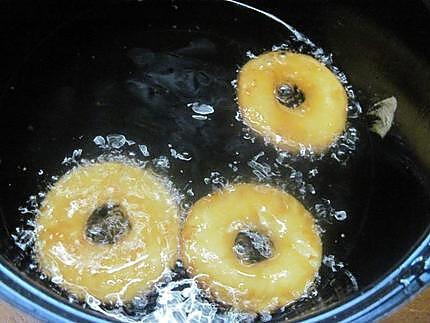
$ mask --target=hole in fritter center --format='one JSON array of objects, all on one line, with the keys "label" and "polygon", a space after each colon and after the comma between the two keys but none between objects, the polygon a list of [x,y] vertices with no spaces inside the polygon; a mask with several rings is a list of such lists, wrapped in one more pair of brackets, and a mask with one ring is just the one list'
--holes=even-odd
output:
[{"label": "hole in fritter center", "polygon": [[92,242],[100,244],[113,244],[119,241],[119,239],[131,229],[131,225],[125,212],[118,204],[110,204],[106,203],[95,209],[89,217],[87,221],[86,232],[86,237]]},{"label": "hole in fritter center", "polygon": [[294,109],[301,105],[305,100],[305,97],[303,92],[295,85],[285,84],[281,84],[276,90],[276,97],[279,102],[285,106],[290,109]]},{"label": "hole in fritter center", "polygon": [[272,257],[274,248],[273,243],[268,236],[256,231],[247,230],[239,232],[235,239],[233,249],[238,259],[248,264],[252,264],[266,260]]}]

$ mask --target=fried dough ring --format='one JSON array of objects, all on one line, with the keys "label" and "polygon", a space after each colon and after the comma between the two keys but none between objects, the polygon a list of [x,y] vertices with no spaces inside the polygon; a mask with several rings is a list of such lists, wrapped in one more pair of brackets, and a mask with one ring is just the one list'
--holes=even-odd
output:
[{"label": "fried dough ring", "polygon": [[[59,179],[48,193],[42,204],[37,221],[36,250],[38,263],[41,270],[57,284],[82,298],[91,295],[105,302],[130,300],[139,293],[148,291],[154,282],[158,280],[166,269],[173,266],[177,258],[179,223],[177,206],[164,183],[150,171],[119,162],[105,162],[84,166],[79,166]],[[131,228],[114,243],[101,244],[90,240],[86,234],[87,220],[94,210],[101,206],[109,203],[119,205],[127,216]]]},{"label": "fried dough ring", "polygon": [[[345,129],[347,114],[347,96],[344,88],[335,75],[324,65],[312,57],[308,55],[282,51],[276,51],[262,54],[246,63],[239,72],[237,92],[239,107],[245,123],[255,131],[267,138],[271,143],[281,149],[297,153],[303,147],[319,152],[326,150]],[[286,86],[300,90],[305,100],[295,107],[288,107],[277,99],[278,88],[282,86]]]},{"label": "fried dough ring", "polygon": [[[320,267],[322,255],[322,247],[320,238],[316,231],[314,219],[298,200],[287,193],[268,186],[247,184],[240,184],[201,198],[189,211],[182,233],[182,251],[184,264],[191,275],[219,301],[230,305],[239,310],[250,312],[263,312],[272,311],[289,303],[300,297],[314,280]],[[238,233],[245,230],[251,230],[267,236],[273,244],[273,254],[271,258],[251,264],[240,261],[232,248]]]}]

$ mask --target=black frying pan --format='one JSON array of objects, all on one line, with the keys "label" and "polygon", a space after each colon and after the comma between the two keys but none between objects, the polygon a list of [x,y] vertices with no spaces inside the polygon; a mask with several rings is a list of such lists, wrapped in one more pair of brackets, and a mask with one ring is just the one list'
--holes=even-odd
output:
[{"label": "black frying pan", "polygon": [[[236,120],[235,90],[231,83],[236,77],[237,69],[248,60],[247,51],[258,54],[271,49],[273,45],[287,44],[293,50],[312,52],[316,47],[297,42],[286,26],[261,12],[231,2],[163,1],[124,2],[114,1],[102,6],[88,3],[25,5],[5,1],[0,12],[2,43],[6,45],[2,54],[2,89],[0,131],[0,213],[2,222],[0,240],[1,281],[4,288],[3,296],[48,319],[95,320],[104,316],[82,308],[82,303],[64,304],[65,292],[41,278],[33,267],[30,252],[19,248],[13,238],[17,227],[28,230],[27,221],[32,215],[17,211],[34,194],[42,190],[74,165],[60,163],[76,149],[83,149],[83,158],[92,159],[104,152],[92,141],[97,135],[120,134],[148,147],[151,156],[139,155],[138,145],[121,147],[117,153],[148,161],[157,170],[170,178],[182,193],[192,188],[195,196],[185,195],[184,206],[191,204],[226,181],[259,181],[279,185],[299,198],[317,217],[323,229],[324,253],[328,259],[321,269],[318,296],[301,301],[274,314],[273,319],[288,318],[370,318],[381,315],[392,308],[426,283],[426,244],[428,239],[430,200],[428,173],[430,163],[429,124],[430,80],[429,12],[421,1],[401,2],[388,6],[381,1],[355,3],[351,1],[296,1],[246,2],[276,15],[302,32],[334,57],[334,65],[345,73],[358,98],[350,104],[360,103],[365,112],[349,119],[349,125],[359,132],[359,141],[340,163],[331,157],[332,150],[323,157],[315,159],[287,156],[290,168],[275,163],[279,154]],[[394,127],[383,140],[369,131],[366,112],[373,103],[390,96],[398,98],[398,108]],[[197,120],[187,105],[194,102],[206,102],[216,109],[207,120]],[[259,163],[269,166],[281,175],[272,177],[258,176],[248,162],[259,155]],[[172,147],[179,152],[188,152],[193,158],[191,163],[171,156]],[[339,222],[330,212],[345,210],[348,219]],[[157,167],[160,156],[168,156],[170,168]],[[393,295],[385,303],[377,299],[387,294]],[[30,280],[37,290],[33,290],[22,282]],[[316,167],[320,175],[313,177],[308,175]],[[338,265],[333,272],[332,254]],[[233,160],[238,162],[238,171],[232,168]],[[248,137],[256,137],[253,144]]]}]

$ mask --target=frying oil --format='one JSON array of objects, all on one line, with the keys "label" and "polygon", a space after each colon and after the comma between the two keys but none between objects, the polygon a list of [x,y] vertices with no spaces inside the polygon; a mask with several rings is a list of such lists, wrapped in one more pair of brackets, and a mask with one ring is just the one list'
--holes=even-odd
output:
[{"label": "frying oil", "polygon": [[[99,133],[81,137],[82,147],[72,147],[69,154],[59,163],[68,170],[90,163],[115,160],[134,164],[143,168],[151,168],[168,182],[180,207],[183,221],[190,206],[203,196],[231,184],[249,182],[274,185],[292,194],[308,208],[315,217],[325,248],[324,260],[316,283],[308,288],[306,295],[274,314],[262,313],[259,318],[265,321],[286,313],[289,318],[294,317],[302,306],[309,308],[341,298],[358,289],[357,280],[342,260],[343,254],[334,246],[351,237],[342,225],[349,222],[355,223],[344,203],[337,200],[336,190],[330,188],[337,185],[339,190],[348,190],[348,183],[334,173],[349,173],[364,140],[360,119],[361,108],[346,77],[333,63],[332,56],[316,46],[304,36],[294,31],[289,42],[273,46],[272,50],[291,50],[310,54],[328,66],[345,87],[349,99],[347,129],[325,153],[316,153],[304,146],[297,155],[275,148],[243,123],[236,104],[235,95],[237,81],[227,69],[219,67],[213,60],[217,45],[205,38],[196,39],[184,47],[166,51],[154,51],[149,48],[127,48],[127,55],[135,63],[135,70],[120,86],[122,94],[129,97],[128,121],[134,130],[130,133]],[[107,306],[88,294],[84,301],[66,293],[56,282],[61,281],[61,277],[48,278],[38,270],[36,262],[31,261],[29,268],[40,279],[70,300],[120,320],[149,322],[154,320],[200,322],[218,321],[223,322],[250,321],[257,317],[215,305],[207,294],[199,288],[195,280],[189,278],[179,260],[174,270],[167,269],[150,294],[139,295],[130,303]],[[30,197],[18,210],[25,221],[13,235],[17,247],[32,256],[34,261],[35,221],[40,203],[51,186],[63,173],[49,174],[41,168],[36,174],[49,179],[46,189]],[[243,63],[260,54],[248,50],[243,52]],[[107,106],[112,98],[107,97],[97,101],[97,106]],[[230,66],[229,70],[237,71],[237,66]]]}]

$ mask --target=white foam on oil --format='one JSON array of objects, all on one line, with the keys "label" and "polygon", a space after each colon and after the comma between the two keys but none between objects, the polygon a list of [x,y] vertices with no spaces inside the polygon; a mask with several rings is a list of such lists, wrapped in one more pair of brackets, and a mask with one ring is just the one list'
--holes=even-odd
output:
[{"label": "white foam on oil", "polygon": [[192,118],[198,120],[202,121],[207,120],[209,119],[209,115],[213,114],[215,111],[214,107],[208,104],[197,102],[187,103],[187,107],[192,109],[192,110],[195,114],[192,115]]},{"label": "white foam on oil", "polygon": [[128,139],[122,134],[108,134],[105,139],[104,137],[99,135],[94,138],[93,141],[99,148],[106,149],[119,149],[126,145],[130,146],[135,144],[135,141]]},{"label": "white foam on oil", "polygon": [[343,221],[347,220],[348,216],[347,212],[344,210],[336,210],[332,205],[331,200],[324,198],[320,198],[320,202],[314,205],[313,209],[315,218],[316,217],[317,221],[326,223],[331,224],[335,223],[337,221]]},{"label": "white foam on oil", "polygon": [[211,105],[203,103],[195,102],[187,104],[187,107],[191,108],[195,114],[202,115],[204,116],[209,115],[215,112],[215,110]]},{"label": "white foam on oil", "polygon": [[169,150],[170,148],[170,153],[173,158],[184,161],[191,161],[192,159],[192,157],[190,153],[186,152],[179,153],[171,144],[168,144]]},{"label": "white foam on oil", "polygon": [[226,178],[218,171],[212,171],[208,177],[203,178],[203,182],[206,184],[210,184],[214,186],[214,188],[223,188],[227,186],[228,184],[228,182]]}]

